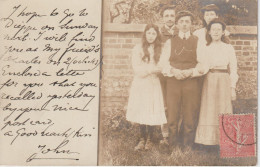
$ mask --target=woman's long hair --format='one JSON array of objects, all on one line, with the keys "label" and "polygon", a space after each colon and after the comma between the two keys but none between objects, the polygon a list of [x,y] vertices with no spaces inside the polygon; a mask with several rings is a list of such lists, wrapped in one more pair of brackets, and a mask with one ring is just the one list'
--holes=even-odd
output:
[{"label": "woman's long hair", "polygon": [[[207,44],[206,44],[207,46],[211,44],[212,40],[212,38],[209,33],[210,30],[212,25],[216,23],[221,24],[222,26],[222,28],[223,32],[224,32],[226,28],[226,24],[218,18],[217,18],[213,20],[208,24],[207,29],[206,38]],[[226,37],[224,33],[221,38],[221,41],[225,43],[229,43],[229,41],[227,37]]]},{"label": "woman's long hair", "polygon": [[142,59],[142,60],[146,62],[150,62],[150,54],[149,56],[148,48],[150,45],[147,40],[146,37],[146,32],[152,28],[156,31],[157,35],[157,36],[154,42],[153,41],[154,47],[154,59],[155,63],[158,63],[160,56],[162,48],[162,45],[160,32],[158,26],[153,24],[150,24],[146,25],[143,35],[142,40],[142,46],[144,54],[144,55]]}]

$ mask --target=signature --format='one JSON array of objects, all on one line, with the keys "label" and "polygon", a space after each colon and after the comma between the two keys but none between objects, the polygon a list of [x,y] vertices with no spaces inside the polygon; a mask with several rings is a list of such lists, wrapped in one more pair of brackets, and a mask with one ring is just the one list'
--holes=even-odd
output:
[{"label": "signature", "polygon": [[[38,145],[39,152],[38,153],[34,153],[31,155],[29,157],[26,161],[27,162],[31,162],[33,160],[48,159],[52,159],[73,160],[79,160],[79,158],[63,157],[58,157],[55,155],[77,155],[81,153],[73,151],[72,150],[63,148],[64,147],[70,142],[70,141],[66,139],[62,141],[58,146],[54,148],[50,148],[46,145]],[[53,156],[42,156],[44,155],[48,155],[50,154]]]}]

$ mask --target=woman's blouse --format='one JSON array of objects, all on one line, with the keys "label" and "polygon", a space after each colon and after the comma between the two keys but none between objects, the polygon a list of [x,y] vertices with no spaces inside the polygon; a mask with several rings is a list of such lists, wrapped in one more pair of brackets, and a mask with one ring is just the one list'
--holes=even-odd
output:
[{"label": "woman's blouse", "polygon": [[205,65],[207,70],[212,69],[228,69],[230,73],[231,87],[236,88],[236,84],[238,80],[237,67],[237,61],[234,48],[233,47],[231,44],[228,44],[221,42],[217,43],[212,43],[208,46],[202,47],[198,50],[200,57],[200,62],[202,62],[204,66]]}]

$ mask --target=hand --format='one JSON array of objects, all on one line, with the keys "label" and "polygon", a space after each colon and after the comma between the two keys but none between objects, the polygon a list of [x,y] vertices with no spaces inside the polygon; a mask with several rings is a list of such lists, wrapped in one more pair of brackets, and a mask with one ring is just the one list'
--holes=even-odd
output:
[{"label": "hand", "polygon": [[225,29],[224,34],[225,36],[229,36],[230,34],[230,32],[226,30]]},{"label": "hand", "polygon": [[148,69],[149,73],[151,74],[156,73],[160,73],[161,71],[161,70],[158,66],[150,65],[149,64]]},{"label": "hand", "polygon": [[168,68],[162,68],[161,72],[164,76],[168,76],[168,72],[171,70]]},{"label": "hand", "polygon": [[183,75],[181,70],[172,68],[171,71],[171,72],[175,77],[177,80],[181,80],[185,79],[185,76]]},{"label": "hand", "polygon": [[231,88],[231,100],[234,101],[236,100],[236,92],[235,88]]},{"label": "hand", "polygon": [[182,75],[186,78],[191,77],[193,72],[192,69],[187,69],[189,70],[183,70],[181,71]]},{"label": "hand", "polygon": [[199,73],[202,74],[204,73],[204,69],[202,64],[200,62],[199,65],[198,63],[196,67]]},{"label": "hand", "polygon": [[162,71],[162,69],[157,66],[155,66],[153,70],[154,73],[161,73]]}]

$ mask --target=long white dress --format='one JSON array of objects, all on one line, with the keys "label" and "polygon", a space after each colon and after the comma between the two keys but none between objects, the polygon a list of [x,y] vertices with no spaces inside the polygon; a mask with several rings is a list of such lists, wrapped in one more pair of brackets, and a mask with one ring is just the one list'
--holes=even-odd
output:
[{"label": "long white dress", "polygon": [[133,49],[132,56],[132,65],[134,72],[134,78],[131,86],[126,117],[127,120],[136,123],[147,125],[161,125],[167,123],[165,112],[162,92],[159,78],[158,78],[157,74],[151,73],[152,69],[156,67],[154,60],[154,49],[149,47],[150,57],[150,62],[148,63],[143,61],[142,58],[144,55],[143,50],[141,44],[137,44]]},{"label": "long white dress", "polygon": [[[219,145],[219,114],[232,114],[231,93],[231,88],[235,88],[238,79],[237,70],[237,62],[236,58],[235,51],[232,45],[223,43],[213,44],[213,43],[208,46],[204,47],[201,51],[202,57],[204,57],[204,64],[207,64],[209,71],[206,75],[203,85],[199,121],[196,133],[195,142],[206,145]],[[230,71],[228,72],[216,72],[219,69]],[[210,70],[211,69],[215,69],[215,72]]]}]

